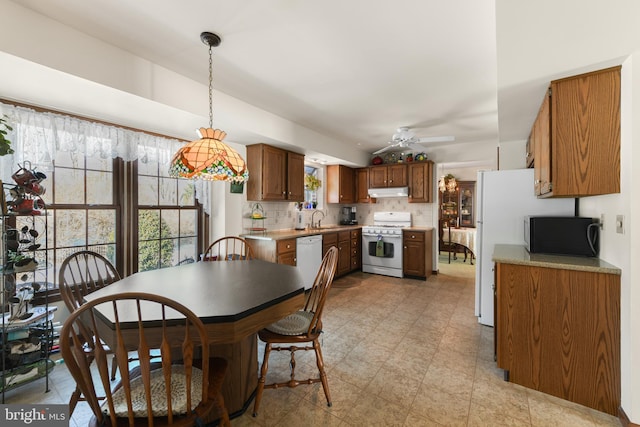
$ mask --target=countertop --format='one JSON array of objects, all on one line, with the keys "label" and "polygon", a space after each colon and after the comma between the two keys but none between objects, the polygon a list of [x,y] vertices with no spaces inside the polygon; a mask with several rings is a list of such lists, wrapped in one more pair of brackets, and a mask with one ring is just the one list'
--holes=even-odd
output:
[{"label": "countertop", "polygon": [[239,236],[246,239],[269,240],[278,240],[302,237],[342,231],[358,230],[363,227],[360,225],[326,225],[319,228],[308,228],[303,230],[289,229],[284,229],[257,233],[255,234],[242,234]]},{"label": "countertop", "polygon": [[492,259],[494,262],[501,263],[542,267],[571,270],[621,275],[621,269],[604,261],[599,258],[593,257],[584,257],[533,253],[529,253],[523,245],[496,245],[493,254]]},{"label": "countertop", "polygon": [[[269,240],[278,240],[301,237],[335,232],[361,229],[363,225],[326,225],[319,228],[308,228],[303,230],[289,229],[285,229],[270,231],[264,233],[248,234],[242,234],[239,236],[246,239]],[[404,231],[424,231],[433,230],[433,227],[412,226],[410,227],[403,228]]]}]

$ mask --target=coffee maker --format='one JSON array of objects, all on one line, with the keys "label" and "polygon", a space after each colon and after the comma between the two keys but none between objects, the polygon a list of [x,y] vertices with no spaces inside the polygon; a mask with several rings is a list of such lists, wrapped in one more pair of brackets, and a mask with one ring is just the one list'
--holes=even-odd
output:
[{"label": "coffee maker", "polygon": [[345,225],[357,225],[356,212],[356,207],[342,207],[341,212],[341,217],[340,224]]}]

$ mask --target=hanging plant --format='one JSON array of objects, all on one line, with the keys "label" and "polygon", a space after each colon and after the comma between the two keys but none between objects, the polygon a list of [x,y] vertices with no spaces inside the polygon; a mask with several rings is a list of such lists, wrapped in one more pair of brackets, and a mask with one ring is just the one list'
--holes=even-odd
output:
[{"label": "hanging plant", "polygon": [[304,181],[305,188],[309,190],[314,191],[321,187],[322,183],[316,176],[309,174],[305,174]]},{"label": "hanging plant", "polygon": [[2,116],[4,117],[0,117],[0,156],[3,156],[14,153],[14,151],[11,147],[11,142],[6,137],[8,131],[12,131],[14,129],[8,125],[7,116]]}]

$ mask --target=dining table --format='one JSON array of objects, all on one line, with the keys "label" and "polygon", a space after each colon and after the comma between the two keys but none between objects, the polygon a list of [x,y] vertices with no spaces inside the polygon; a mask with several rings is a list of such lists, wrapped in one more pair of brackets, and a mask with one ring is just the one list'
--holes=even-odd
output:
[{"label": "dining table", "polygon": [[[470,252],[471,258],[470,263],[473,264],[473,260],[475,256],[476,228],[452,228],[445,228],[443,237],[444,241],[457,244],[465,248]],[[465,250],[465,261],[467,254]]]},{"label": "dining table", "polygon": [[[254,397],[258,379],[258,346],[257,331],[303,307],[305,299],[304,282],[296,267],[259,260],[221,262],[199,262],[167,268],[136,273],[85,296],[86,301],[113,294],[128,292],[144,292],[159,295],[179,302],[194,312],[203,322],[207,330],[213,356],[225,358],[230,366],[222,390],[230,417],[236,417],[245,412]],[[100,321],[96,326],[108,346],[115,342],[115,321],[110,305],[102,305],[97,308]],[[119,321],[121,325],[134,324],[137,317],[133,310],[129,315],[119,311]],[[135,352],[138,341],[132,327],[131,341],[124,340],[128,349]],[[154,314],[150,313],[144,319],[150,325],[154,325]]]}]

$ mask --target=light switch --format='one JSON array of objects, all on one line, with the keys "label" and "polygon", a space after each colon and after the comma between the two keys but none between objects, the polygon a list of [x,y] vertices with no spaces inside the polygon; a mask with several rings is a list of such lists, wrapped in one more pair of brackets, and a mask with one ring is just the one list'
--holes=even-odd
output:
[{"label": "light switch", "polygon": [[619,234],[624,234],[624,215],[617,215],[616,218],[616,232]]}]

